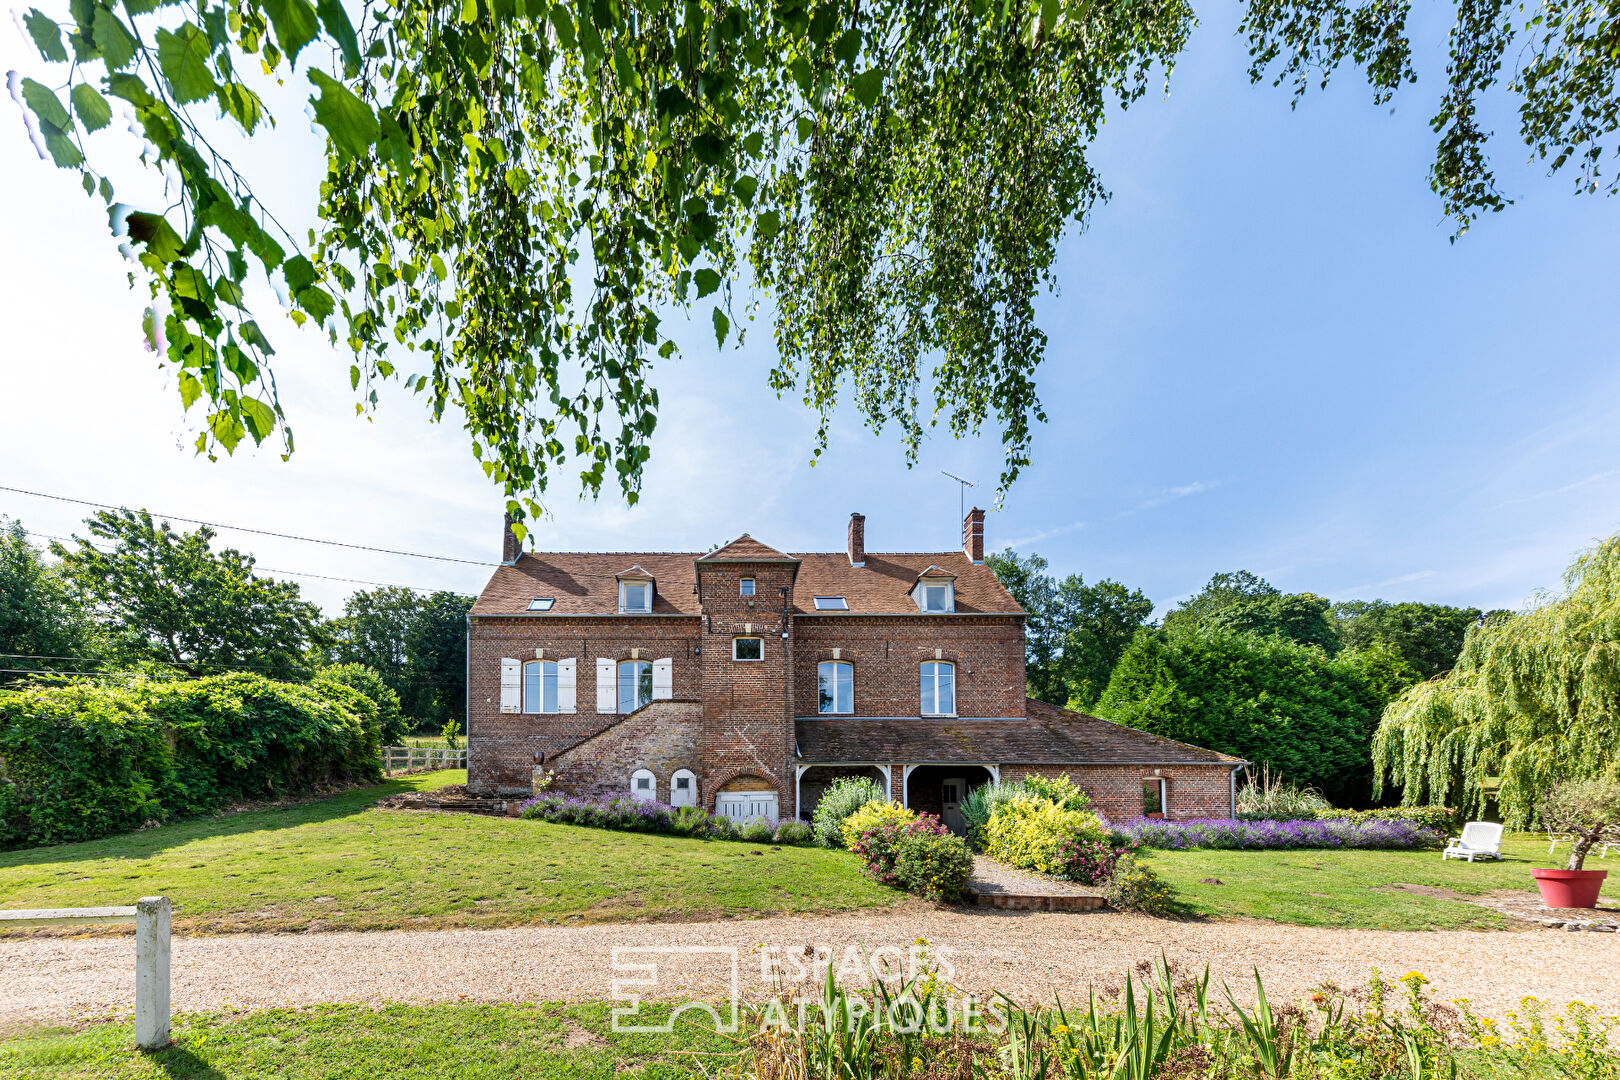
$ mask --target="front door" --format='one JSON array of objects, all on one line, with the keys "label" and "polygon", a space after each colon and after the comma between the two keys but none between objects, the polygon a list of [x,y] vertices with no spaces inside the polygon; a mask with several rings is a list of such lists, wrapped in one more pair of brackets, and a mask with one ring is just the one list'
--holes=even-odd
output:
[{"label": "front door", "polygon": [[956,835],[965,835],[965,823],[961,811],[961,803],[965,790],[965,779],[953,778],[942,781],[941,795],[942,803],[942,822]]}]

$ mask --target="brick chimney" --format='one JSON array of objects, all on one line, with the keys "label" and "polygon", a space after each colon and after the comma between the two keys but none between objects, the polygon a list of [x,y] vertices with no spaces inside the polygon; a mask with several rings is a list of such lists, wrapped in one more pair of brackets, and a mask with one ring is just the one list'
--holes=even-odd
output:
[{"label": "brick chimney", "polygon": [[848,529],[848,555],[851,565],[855,567],[864,567],[866,555],[864,528],[864,515],[857,513],[851,513]]},{"label": "brick chimney", "polygon": [[511,527],[515,522],[515,518],[508,512],[504,517],[502,561],[504,565],[511,565],[515,563],[522,553],[523,544],[513,532]]},{"label": "brick chimney", "polygon": [[968,511],[963,522],[963,549],[974,564],[982,564],[984,560],[984,511],[976,507]]}]

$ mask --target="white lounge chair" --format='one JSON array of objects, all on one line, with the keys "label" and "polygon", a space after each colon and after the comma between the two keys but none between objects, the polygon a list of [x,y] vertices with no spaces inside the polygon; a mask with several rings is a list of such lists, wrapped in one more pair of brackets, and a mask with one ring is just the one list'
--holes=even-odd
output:
[{"label": "white lounge chair", "polygon": [[1558,844],[1572,844],[1574,839],[1573,836],[1567,833],[1555,833],[1550,830],[1547,834],[1549,841],[1549,855],[1553,854]]},{"label": "white lounge chair", "polygon": [[1460,837],[1452,838],[1443,852],[1443,859],[1460,858],[1472,862],[1477,858],[1502,860],[1500,850],[1504,826],[1498,823],[1482,822],[1466,822]]}]

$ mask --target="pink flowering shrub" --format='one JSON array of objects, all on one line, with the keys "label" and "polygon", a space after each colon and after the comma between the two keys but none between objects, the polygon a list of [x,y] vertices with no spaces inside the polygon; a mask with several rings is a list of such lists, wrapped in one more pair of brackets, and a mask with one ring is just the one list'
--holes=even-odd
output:
[{"label": "pink flowering shrub", "polygon": [[972,869],[972,857],[962,839],[951,833],[935,815],[923,814],[912,820],[884,820],[865,828],[850,845],[850,850],[863,861],[866,872],[878,882],[930,899],[955,899],[964,889]]},{"label": "pink flowering shrub", "polygon": [[1087,885],[1103,885],[1113,877],[1118,859],[1138,847],[1134,841],[1118,847],[1105,839],[1100,840],[1084,835],[1077,835],[1066,839],[1059,844],[1056,855],[1056,876]]}]

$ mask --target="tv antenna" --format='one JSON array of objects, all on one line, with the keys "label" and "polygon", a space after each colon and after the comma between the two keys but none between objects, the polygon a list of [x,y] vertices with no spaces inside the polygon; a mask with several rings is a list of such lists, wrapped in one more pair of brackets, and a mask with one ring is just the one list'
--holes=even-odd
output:
[{"label": "tv antenna", "polygon": [[965,518],[965,492],[967,488],[976,487],[976,482],[961,477],[941,468],[941,473],[959,484],[959,504],[958,527]]}]

